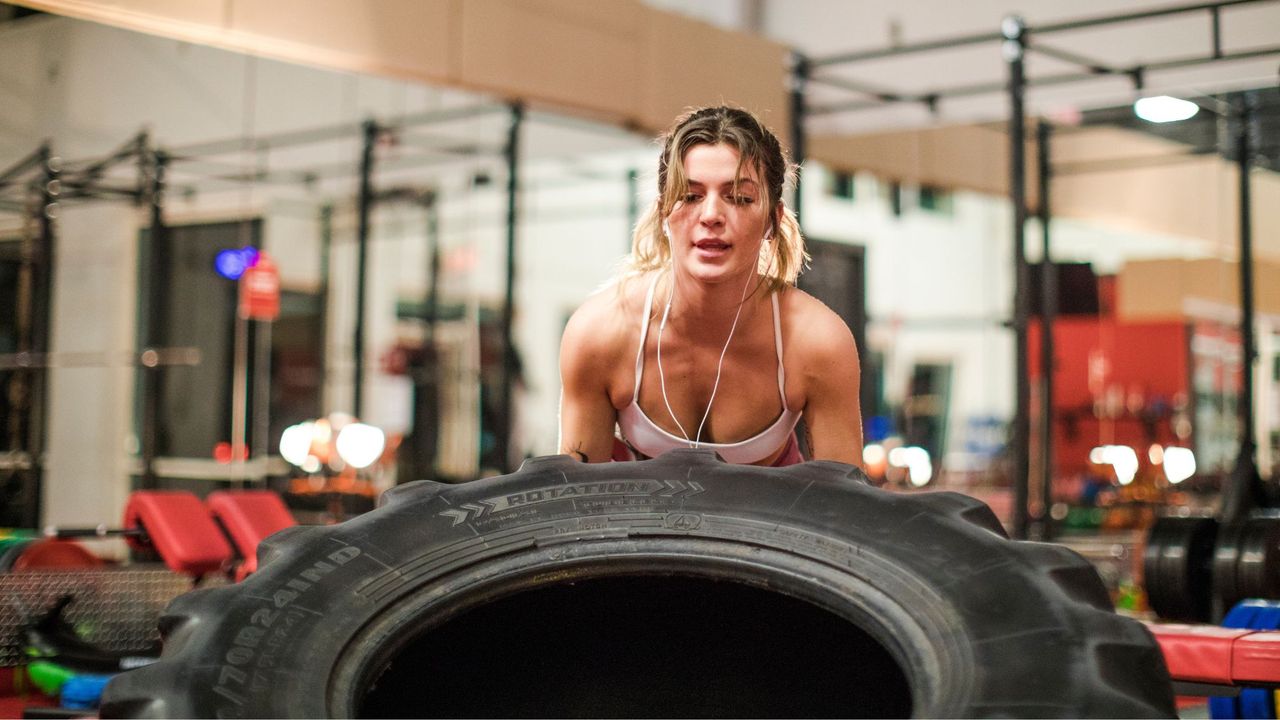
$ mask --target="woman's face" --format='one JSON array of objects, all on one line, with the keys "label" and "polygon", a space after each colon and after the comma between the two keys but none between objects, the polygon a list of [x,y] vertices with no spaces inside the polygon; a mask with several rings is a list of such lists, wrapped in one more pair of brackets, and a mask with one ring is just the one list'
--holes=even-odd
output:
[{"label": "woman's face", "polygon": [[758,255],[768,224],[767,196],[755,167],[745,166],[736,188],[733,183],[739,160],[739,151],[725,144],[693,146],[684,156],[684,167],[689,186],[687,193],[673,208],[667,219],[669,236],[674,262],[692,277],[707,282],[720,282],[755,271]]}]

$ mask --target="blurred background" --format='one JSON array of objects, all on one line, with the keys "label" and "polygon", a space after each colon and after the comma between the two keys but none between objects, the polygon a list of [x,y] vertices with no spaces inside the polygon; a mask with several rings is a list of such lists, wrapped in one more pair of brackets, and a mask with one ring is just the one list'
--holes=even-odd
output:
[{"label": "blurred background", "polygon": [[[1213,514],[1245,455],[1259,483],[1271,483],[1280,455],[1280,183],[1276,178],[1280,2],[1220,2],[1179,9],[1160,2],[843,2],[839,0],[467,1],[53,0],[0,4],[0,527],[111,523],[135,489],[273,488],[305,522],[335,521],[372,508],[380,491],[423,477],[454,483],[513,470],[525,457],[556,452],[559,336],[571,311],[615,272],[638,216],[655,197],[656,135],[686,108],[726,102],[758,112],[803,166],[790,203],[799,210],[814,261],[799,283],[849,322],[862,355],[866,468],[875,481],[904,492],[951,488],[985,499],[1018,536],[1064,539],[1097,561],[1116,593],[1132,592],[1140,537],[1156,516]],[[1242,312],[1241,248],[1252,253],[1252,306]],[[1161,96],[1169,103],[1138,115],[1134,101]],[[1245,323],[1258,359],[1245,357]]]}]

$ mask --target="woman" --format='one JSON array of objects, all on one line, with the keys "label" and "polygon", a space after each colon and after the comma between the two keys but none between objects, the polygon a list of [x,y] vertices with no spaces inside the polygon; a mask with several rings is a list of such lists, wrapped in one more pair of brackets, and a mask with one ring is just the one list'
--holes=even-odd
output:
[{"label": "woman", "polygon": [[560,424],[560,451],[590,463],[625,457],[652,457],[679,446],[715,449],[729,463],[780,465],[802,462],[793,428],[803,416],[811,458],[860,464],[862,436],[858,402],[859,370],[856,347],[849,329],[833,311],[793,285],[806,257],[798,225],[780,197],[790,168],[777,138],[750,113],[727,107],[704,108],[681,118],[665,137],[658,175],[659,197],[636,229],[628,270],[616,283],[592,296],[573,314],[562,337],[561,368],[563,389]]}]

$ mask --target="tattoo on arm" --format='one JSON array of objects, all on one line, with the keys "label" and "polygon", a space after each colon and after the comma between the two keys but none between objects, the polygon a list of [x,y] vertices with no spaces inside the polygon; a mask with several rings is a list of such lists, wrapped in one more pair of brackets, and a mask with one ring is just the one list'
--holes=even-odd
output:
[{"label": "tattoo on arm", "polygon": [[576,456],[580,462],[586,463],[590,462],[588,455],[581,450],[582,446],[580,442],[575,448],[570,451],[570,454]]},{"label": "tattoo on arm", "polygon": [[810,423],[806,422],[804,424],[805,444],[811,460],[814,455],[814,445]]}]

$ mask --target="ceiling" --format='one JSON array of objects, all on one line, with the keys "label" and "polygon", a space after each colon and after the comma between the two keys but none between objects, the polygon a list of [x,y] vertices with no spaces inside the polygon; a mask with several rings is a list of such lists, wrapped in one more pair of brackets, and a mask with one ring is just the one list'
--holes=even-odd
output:
[{"label": "ceiling", "polygon": [[1108,125],[1142,132],[1177,142],[1193,153],[1216,154],[1234,162],[1238,157],[1239,111],[1248,106],[1252,165],[1276,171],[1280,169],[1280,88],[1271,87],[1254,90],[1223,93],[1193,98],[1203,109],[1194,117],[1179,122],[1153,123],[1138,118],[1129,104],[1082,112],[1080,126]]},{"label": "ceiling", "polygon": [[[1219,9],[1216,20],[1218,52],[1233,60],[1177,65],[1181,60],[1210,57],[1215,49],[1215,15],[1207,9],[1037,34],[1055,24],[1191,6],[1167,0],[1130,0],[1122,4],[1107,0],[973,0],[963,3],[912,0],[884,3],[867,0],[646,0],[649,4],[692,15],[718,26],[760,33],[794,48],[817,64],[808,96],[810,133],[846,133],[963,123],[1001,121],[1008,118],[1007,69],[998,37],[1002,20],[1012,13],[1021,17],[1032,31],[1026,63],[1028,115],[1047,117],[1060,124],[1108,124],[1148,132],[1212,152],[1230,132],[1215,113],[1202,112],[1193,120],[1159,126],[1136,119],[1129,108],[1137,93],[1133,69],[1141,67],[1142,94],[1170,94],[1189,98],[1210,109],[1240,100],[1240,91],[1251,90],[1261,138],[1271,139],[1260,160],[1277,169],[1277,87],[1280,53],[1248,55],[1261,49],[1280,49],[1280,0],[1243,0]],[[834,63],[841,57],[977,35],[991,36],[984,42]],[[918,98],[935,93],[945,96],[932,107],[920,101],[881,102],[879,93]],[[1079,73],[1090,75],[1080,81],[1051,83],[1050,78]],[[985,85],[989,90],[948,98],[957,89]],[[1112,71],[1090,74],[1079,61]],[[852,104],[857,109],[835,110]]]}]

